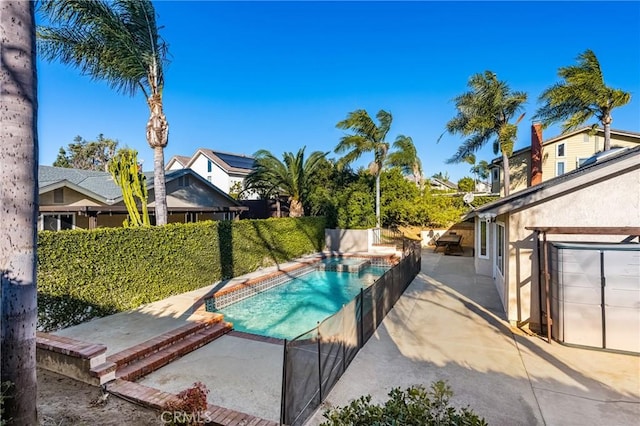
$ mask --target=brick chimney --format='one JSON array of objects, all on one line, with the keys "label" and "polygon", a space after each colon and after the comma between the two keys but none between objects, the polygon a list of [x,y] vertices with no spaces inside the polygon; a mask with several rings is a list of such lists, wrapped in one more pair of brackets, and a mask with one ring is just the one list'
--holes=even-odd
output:
[{"label": "brick chimney", "polygon": [[536,122],[531,125],[531,153],[530,182],[530,186],[536,185],[542,182],[542,157],[543,153],[542,140],[542,123]]}]

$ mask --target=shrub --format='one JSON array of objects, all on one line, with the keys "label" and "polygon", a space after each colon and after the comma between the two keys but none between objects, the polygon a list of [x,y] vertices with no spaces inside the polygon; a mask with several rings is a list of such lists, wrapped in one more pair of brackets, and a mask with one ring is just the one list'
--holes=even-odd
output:
[{"label": "shrub", "polygon": [[161,418],[164,425],[195,425],[204,423],[208,420],[209,414],[207,410],[207,395],[210,391],[202,382],[195,382],[192,387],[181,391],[177,396],[177,400],[166,403]]},{"label": "shrub", "polygon": [[92,318],[130,309],[174,295],[197,289],[221,280],[251,272],[261,267],[283,262],[302,255],[321,250],[324,245],[325,218],[312,217],[218,222],[213,221],[145,228],[109,228],[53,232],[43,231],[38,234],[38,286],[39,330],[48,331],[76,324]]},{"label": "shrub", "polygon": [[467,192],[474,192],[475,190],[475,182],[473,178],[469,177],[464,177],[459,180],[457,184],[460,191]]},{"label": "shrub", "polygon": [[480,426],[487,424],[484,419],[478,416],[468,408],[457,409],[449,405],[449,401],[453,393],[448,385],[442,381],[438,381],[432,384],[429,391],[422,386],[414,386],[402,391],[399,387],[392,389],[389,394],[390,399],[382,405],[371,404],[371,395],[363,396],[344,407],[331,409],[324,412],[324,416],[327,420],[320,426],[349,426],[394,425],[398,426],[429,425],[449,426],[457,425]]}]

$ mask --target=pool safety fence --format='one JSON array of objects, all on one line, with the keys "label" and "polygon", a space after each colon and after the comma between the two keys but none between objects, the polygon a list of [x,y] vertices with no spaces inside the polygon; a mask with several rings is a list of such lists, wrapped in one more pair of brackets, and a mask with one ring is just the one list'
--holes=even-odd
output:
[{"label": "pool safety fence", "polygon": [[368,288],[361,290],[360,294],[335,314],[321,322],[313,329],[289,341],[284,341],[284,353],[280,424],[292,426],[302,425],[320,405],[355,357],[358,351],[362,348],[420,270],[421,264],[420,245],[411,245],[400,262],[389,270]]}]

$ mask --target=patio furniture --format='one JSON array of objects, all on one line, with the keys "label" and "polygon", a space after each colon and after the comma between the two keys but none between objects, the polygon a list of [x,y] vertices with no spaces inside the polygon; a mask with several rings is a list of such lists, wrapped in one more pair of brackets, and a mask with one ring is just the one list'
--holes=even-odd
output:
[{"label": "patio furniture", "polygon": [[436,240],[435,245],[434,252],[436,252],[439,247],[445,247],[445,254],[451,253],[453,248],[461,253],[465,252],[464,251],[461,245],[462,235],[458,235],[453,233],[449,234],[445,234]]}]

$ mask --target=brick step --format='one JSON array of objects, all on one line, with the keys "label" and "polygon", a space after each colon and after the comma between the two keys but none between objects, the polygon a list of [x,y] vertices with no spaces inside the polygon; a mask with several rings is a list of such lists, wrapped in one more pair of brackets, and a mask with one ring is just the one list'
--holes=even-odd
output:
[{"label": "brick step", "polygon": [[175,343],[200,330],[221,322],[223,317],[221,316],[211,316],[197,322],[192,322],[143,342],[134,346],[108,356],[106,361],[115,363],[118,368],[123,367],[137,360],[150,355],[162,349]]},{"label": "brick step", "polygon": [[[106,388],[109,393],[151,408],[158,410],[164,410],[168,402],[178,402],[179,398],[174,394],[158,390],[141,384],[120,379],[117,379],[107,384]],[[211,404],[207,404],[207,412],[203,414],[203,420],[206,420],[206,424],[218,426],[277,426],[278,423],[259,418],[254,416]]]},{"label": "brick step", "polygon": [[116,371],[116,377],[126,380],[132,381],[159,369],[174,360],[210,342],[232,330],[232,324],[224,322],[215,324],[191,334],[181,340],[177,341],[170,345],[166,345],[161,349],[155,352],[121,367],[118,367]]},{"label": "brick step", "polygon": [[115,379],[116,365],[115,363],[107,361],[94,367],[90,369],[89,374],[93,377],[100,379],[100,383],[102,384],[108,381]]}]

